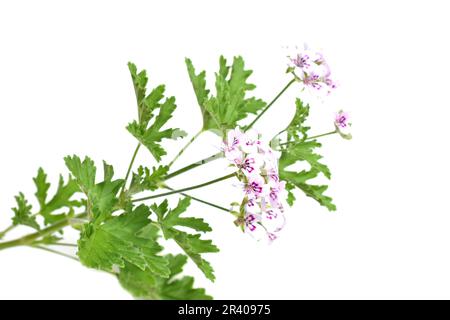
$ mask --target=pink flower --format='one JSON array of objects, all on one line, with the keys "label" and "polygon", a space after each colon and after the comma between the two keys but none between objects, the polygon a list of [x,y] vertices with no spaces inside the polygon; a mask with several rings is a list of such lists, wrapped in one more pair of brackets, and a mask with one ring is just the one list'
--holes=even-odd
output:
[{"label": "pink flower", "polygon": [[264,179],[260,176],[255,175],[250,177],[249,178],[247,182],[244,186],[244,190],[247,195],[250,199],[257,199],[261,197],[266,189],[264,181]]},{"label": "pink flower", "polygon": [[291,58],[291,61],[294,66],[299,68],[302,69],[306,69],[311,66],[310,65],[309,59],[310,60],[309,56],[305,53],[298,53],[295,58]]},{"label": "pink flower", "polygon": [[280,194],[285,190],[285,181],[278,182],[274,182],[270,188],[270,190],[268,195],[269,201],[272,207],[277,208],[283,207],[282,206],[280,198]]},{"label": "pink flower", "polygon": [[272,233],[268,233],[267,236],[268,234],[268,238],[270,242],[275,240],[277,239],[277,235],[276,235]]},{"label": "pink flower", "polygon": [[278,183],[280,180],[278,173],[278,170],[274,168],[271,168],[267,171],[267,175],[269,179],[269,184],[270,182],[274,183]]},{"label": "pink flower", "polygon": [[222,148],[225,153],[234,151],[238,150],[239,145],[243,142],[244,137],[242,132],[240,131],[239,127],[238,127],[233,130],[231,130],[228,132],[226,141],[224,141],[223,146]]},{"label": "pink flower", "polygon": [[265,210],[262,214],[261,221],[261,225],[263,225],[267,233],[276,234],[277,234],[284,228],[285,222],[285,218],[284,214],[280,210],[272,208]]},{"label": "pink flower", "polygon": [[258,219],[256,215],[254,214],[247,214],[247,216],[245,218],[245,227],[248,231],[253,232],[257,229],[257,225]]},{"label": "pink flower", "polygon": [[252,129],[245,133],[245,134],[243,138],[243,142],[241,146],[242,151],[246,153],[258,153],[258,149],[262,144],[259,133],[255,130]]},{"label": "pink flower", "polygon": [[248,157],[243,158],[245,159],[238,159],[240,158],[235,159],[235,163],[238,168],[242,170],[247,174],[252,174],[257,169],[256,166],[256,159],[250,156]]},{"label": "pink flower", "polygon": [[350,121],[350,117],[348,113],[341,110],[335,116],[334,125],[338,134],[343,138],[348,140],[352,139],[352,136],[350,132],[351,123]]},{"label": "pink flower", "polygon": [[258,174],[260,174],[260,167],[264,164],[263,160],[259,154],[247,154],[241,151],[242,152],[238,152],[228,153],[227,158],[230,161],[242,172],[247,176]]},{"label": "pink flower", "polygon": [[348,113],[341,110],[341,111],[338,112],[335,117],[335,126],[338,128],[343,129],[347,128],[350,124],[349,121],[350,118]]}]

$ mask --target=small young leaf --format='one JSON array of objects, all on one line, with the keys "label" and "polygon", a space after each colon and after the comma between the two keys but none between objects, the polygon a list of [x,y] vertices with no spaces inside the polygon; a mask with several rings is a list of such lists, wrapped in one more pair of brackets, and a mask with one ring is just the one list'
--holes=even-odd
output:
[{"label": "small young leaf", "polygon": [[19,195],[15,197],[17,203],[17,207],[12,209],[15,214],[12,219],[13,225],[23,225],[28,226],[37,230],[41,229],[37,222],[35,217],[33,216],[31,210],[33,206],[29,205],[23,193],[19,193]]},{"label": "small young leaf", "polygon": [[[70,177],[66,185],[63,178],[64,177],[60,176],[57,190],[54,196],[47,203],[48,190],[51,184],[46,181],[47,176],[42,168],[40,168],[36,177],[34,180],[37,190],[35,194],[40,206],[39,214],[44,217],[44,222],[46,225],[54,223],[66,217],[70,213],[74,207],[81,207],[81,202],[72,199],[73,195],[79,191],[79,188],[75,180]],[[67,211],[64,213],[54,213],[56,211],[63,208]]]},{"label": "small young leaf", "polygon": [[133,195],[140,192],[147,190],[154,191],[158,189],[160,184],[163,180],[163,178],[168,172],[169,167],[165,166],[154,167],[151,169],[140,166],[138,169],[137,173],[133,173],[133,175],[130,186],[129,191],[129,195]]},{"label": "small young leaf", "polygon": [[141,105],[146,95],[146,87],[148,80],[145,69],[138,73],[136,65],[130,62],[128,64],[129,69],[132,79],[135,91],[137,102],[139,107]]},{"label": "small young leaf", "polygon": [[47,176],[42,168],[38,168],[38,173],[37,175],[33,180],[36,186],[37,190],[35,194],[38,201],[41,207],[41,208],[45,205],[47,196],[47,193],[50,187],[50,183],[47,182]]},{"label": "small young leaf", "polygon": [[296,111],[294,116],[292,120],[286,130],[287,132],[287,140],[290,141],[299,141],[299,140],[303,141],[306,139],[308,130],[311,128],[306,126],[305,127],[305,122],[309,114],[309,109],[310,109],[309,105],[304,105],[302,101],[297,98],[295,103],[296,105]]}]

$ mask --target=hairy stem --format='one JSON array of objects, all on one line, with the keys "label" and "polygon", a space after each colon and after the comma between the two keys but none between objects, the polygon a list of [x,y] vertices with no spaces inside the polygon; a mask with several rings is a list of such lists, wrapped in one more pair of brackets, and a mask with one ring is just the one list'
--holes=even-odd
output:
[{"label": "hairy stem", "polygon": [[11,225],[5,229],[4,230],[0,232],[0,239],[1,239],[9,232],[17,227],[17,225]]},{"label": "hairy stem", "polygon": [[42,245],[53,246],[70,247],[78,247],[78,245],[77,244],[67,243],[58,242],[52,243],[47,243],[38,240],[38,241],[33,242],[32,245]]},{"label": "hairy stem", "polygon": [[[11,225],[4,230],[0,232],[0,239],[1,239],[9,232],[13,230],[17,227],[19,226],[17,225],[13,224]],[[33,218],[41,214],[39,211],[38,213],[33,214],[29,217]]]},{"label": "hairy stem", "polygon": [[134,163],[139,150],[141,146],[141,144],[139,143],[136,148],[134,152],[131,160],[126,173],[126,177],[125,175],[123,186],[122,186],[120,194],[122,194],[124,190],[128,179],[132,169]]},{"label": "hairy stem", "polygon": [[[221,206],[207,201],[190,195],[183,192],[180,192],[180,194],[186,197],[188,197],[195,201],[208,205],[215,208],[226,212],[230,212],[230,210],[226,208]],[[166,186],[163,188],[174,191],[176,190],[170,187]]]},{"label": "hairy stem", "polygon": [[79,261],[79,259],[73,256],[56,250],[52,249],[39,245],[30,245],[30,247],[42,250],[49,252],[65,257],[69,258],[76,261]]},{"label": "hairy stem", "polygon": [[203,131],[204,130],[201,130],[193,136],[186,144],[178,153],[174,158],[168,165],[169,169],[174,163],[174,162],[178,160],[178,159],[186,150],[200,135]]},{"label": "hairy stem", "polygon": [[164,177],[164,181],[166,181],[170,179],[183,173],[205,164],[220,158],[222,157],[222,152],[219,152],[209,157],[191,164],[180,169],[174,172],[169,174]]},{"label": "hairy stem", "polygon": [[321,134],[314,136],[309,137],[305,140],[310,140],[326,136],[334,134],[338,132],[339,131],[336,130],[329,132],[322,134]]},{"label": "hairy stem", "polygon": [[[305,141],[314,139],[330,135],[334,134],[338,132],[339,131],[336,130],[322,134],[317,135],[315,136],[307,137],[305,140]],[[278,145],[282,146],[286,145],[300,143],[296,141],[290,141],[288,142],[281,143]]]},{"label": "hairy stem", "polygon": [[246,131],[253,127],[253,126],[269,109],[282,95],[296,80],[294,77],[283,89],[282,89],[268,105],[257,115],[257,117],[243,130]]},{"label": "hairy stem", "polygon": [[168,192],[150,196],[136,199],[133,199],[132,202],[144,201],[145,200],[153,199],[179,193],[204,187],[233,177],[237,174],[236,173],[232,173],[216,179],[200,184],[189,187],[184,188]]},{"label": "hairy stem", "polygon": [[[68,226],[73,218],[66,218],[44,229],[40,230],[36,232],[22,237],[17,239],[1,243],[0,244],[0,250],[1,250],[17,246],[25,246],[31,244],[38,239],[44,237],[62,229]],[[77,218],[83,218],[87,216],[87,213],[82,213],[74,217]]]}]

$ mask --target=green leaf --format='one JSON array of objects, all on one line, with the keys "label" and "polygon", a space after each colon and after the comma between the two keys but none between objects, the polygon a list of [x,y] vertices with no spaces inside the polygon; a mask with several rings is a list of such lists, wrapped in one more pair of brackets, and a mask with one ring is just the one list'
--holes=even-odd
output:
[{"label": "green leaf", "polygon": [[202,108],[204,107],[202,107],[204,103],[208,98],[209,94],[210,91],[206,88],[206,73],[207,72],[203,71],[198,74],[195,74],[195,69],[193,65],[191,60],[188,58],[186,58],[185,61],[190,79],[192,83],[194,91],[196,95],[198,104]]},{"label": "green leaf", "polygon": [[292,207],[296,199],[295,196],[292,191],[296,187],[293,185],[288,183],[286,186],[286,189],[288,194],[287,199],[287,203]]},{"label": "green leaf", "polygon": [[[309,114],[309,105],[304,105],[300,99],[296,99],[296,112],[290,124],[286,129],[287,137],[287,141],[283,143],[282,152],[279,162],[279,171],[280,179],[286,181],[286,188],[288,192],[288,204],[292,206],[295,200],[293,190],[296,187],[300,189],[308,196],[314,199],[331,211],[336,210],[336,206],[333,204],[332,199],[324,194],[329,187],[325,185],[314,185],[309,183],[309,181],[319,176],[319,174],[323,174],[326,178],[331,179],[331,174],[329,168],[321,162],[322,156],[317,154],[315,150],[321,147],[321,144],[315,140],[307,140],[309,128],[304,124]],[[287,168],[301,161],[306,161],[309,165],[311,169],[298,172],[287,169]]]},{"label": "green leaf", "polygon": [[160,112],[156,117],[154,123],[148,129],[146,126],[135,121],[128,125],[127,129],[138,141],[148,148],[157,161],[160,161],[162,156],[166,155],[167,153],[160,144],[163,139],[176,139],[180,137],[184,137],[186,134],[179,129],[168,128],[170,129],[161,130],[162,126],[172,117],[172,112],[176,109],[175,98],[171,97],[164,102],[160,107]]},{"label": "green leaf", "polygon": [[100,225],[92,223],[85,225],[82,232],[78,243],[79,247],[78,255],[82,263],[89,267],[109,271],[113,271],[114,267],[124,268],[126,262],[131,264],[142,270],[147,269],[156,274],[163,277],[169,276],[170,272],[167,266],[168,262],[161,256],[157,255],[163,248],[157,243],[155,233],[151,231],[144,234],[137,234],[151,223],[149,219],[150,213],[148,207],[142,204],[134,210],[127,212],[119,216],[114,216]]},{"label": "green leaf", "polygon": [[122,269],[118,277],[121,284],[126,289],[136,298],[141,299],[154,299],[177,300],[209,300],[213,298],[206,294],[204,289],[197,288],[193,288],[194,278],[186,276],[181,278],[174,278],[183,271],[182,270],[187,261],[187,257],[183,255],[175,255],[168,255],[164,256],[169,263],[170,276],[167,278],[162,278],[155,275],[149,271],[143,271],[131,264],[127,263],[124,269]]},{"label": "green leaf", "polygon": [[[64,181],[64,177],[60,176],[57,190],[54,196],[48,202],[47,200],[50,183],[47,182],[47,176],[42,168],[39,168],[37,176],[33,179],[35,183],[37,190],[35,194],[40,206],[39,214],[44,217],[44,222],[46,225],[55,223],[60,220],[66,217],[73,212],[73,207],[81,207],[81,202],[73,199],[74,194],[78,192],[79,188],[75,180],[74,180],[69,177],[69,179],[66,185]],[[57,210],[65,208],[66,212],[62,213],[55,213]]]},{"label": "green leaf", "polygon": [[125,262],[124,267],[120,271],[118,275],[118,279],[123,288],[130,292],[136,299],[157,300],[161,299],[158,288],[157,283],[157,276],[148,270],[144,271],[131,263]]},{"label": "green leaf", "polygon": [[167,255],[166,257],[169,262],[169,268],[171,271],[171,276],[167,279],[162,279],[163,282],[160,286],[160,295],[162,299],[183,300],[210,300],[213,298],[210,296],[205,294],[205,289],[197,289],[193,288],[194,278],[186,276],[179,279],[174,279],[175,276],[181,273],[183,268],[187,261],[186,256],[180,254],[178,255]]},{"label": "green leaf", "polygon": [[110,217],[117,203],[118,203],[117,194],[124,182],[123,179],[112,180],[114,173],[113,167],[105,162],[103,162],[104,168],[104,181],[96,184],[96,168],[94,162],[87,156],[82,162],[77,155],[65,157],[66,166],[68,167],[81,190],[85,193],[88,198],[88,213],[92,213],[96,223],[100,223]]},{"label": "green leaf", "polygon": [[[280,158],[280,179],[286,181],[288,190],[288,203],[292,206],[295,199],[294,195],[292,194],[292,190],[294,186],[302,190],[307,196],[312,198],[331,211],[335,211],[336,207],[333,203],[331,197],[325,195],[324,192],[328,189],[328,185],[317,185],[309,184],[308,181],[317,177],[319,173],[316,169],[312,169],[308,171],[304,170],[300,172],[290,171],[286,170],[281,163],[282,160]],[[283,161],[287,157],[285,153],[283,153],[282,157]]]},{"label": "green leaf", "polygon": [[15,215],[12,219],[13,225],[23,225],[28,226],[37,230],[41,229],[39,225],[36,221],[36,218],[33,216],[31,210],[33,206],[29,205],[23,193],[19,193],[19,195],[15,197],[16,202],[18,206],[12,209]]},{"label": "green leaf", "polygon": [[305,122],[309,114],[309,109],[310,109],[309,105],[304,105],[302,101],[297,98],[295,103],[296,105],[296,111],[294,117],[289,125],[286,130],[287,134],[287,141],[303,141],[306,139],[308,130],[311,128],[306,126],[305,127]]},{"label": "green leaf", "polygon": [[72,156],[68,156],[64,158],[67,167],[75,178],[82,191],[87,194],[92,190],[95,184],[96,172],[96,168],[93,160],[87,157],[82,161],[78,156],[74,155]]},{"label": "green leaf", "polygon": [[328,167],[319,161],[323,158],[323,157],[315,152],[315,149],[321,148],[321,144],[315,140],[309,140],[289,145],[285,150],[284,157],[282,156],[283,159],[280,159],[280,162],[283,161],[283,166],[286,167],[291,165],[299,161],[306,161],[311,167],[313,169],[319,173],[323,173],[326,178],[331,179],[331,173]]},{"label": "green leaf", "polygon": [[207,232],[211,230],[210,226],[201,218],[191,218],[180,217],[180,215],[186,211],[190,204],[190,198],[186,197],[179,201],[177,207],[172,210],[168,209],[168,202],[166,201],[162,202],[159,206],[154,205],[150,208],[157,214],[159,223],[160,223],[162,231],[166,238],[170,238],[176,226],[187,227],[199,231]]},{"label": "green leaf", "polygon": [[203,130],[211,130],[217,133],[222,134],[228,130],[236,127],[240,121],[246,118],[250,114],[256,114],[267,104],[263,101],[254,97],[246,98],[246,93],[254,89],[255,85],[247,82],[248,78],[252,74],[252,70],[246,70],[244,66],[244,60],[240,57],[235,57],[231,66],[228,66],[225,58],[221,56],[219,62],[219,71],[216,75],[216,96],[209,96],[209,92],[206,88],[205,71],[195,74],[195,69],[190,59],[186,59],[186,63],[188,71],[203,117]]},{"label": "green leaf", "polygon": [[190,203],[190,198],[185,198],[180,200],[176,208],[169,210],[167,200],[163,201],[160,205],[152,204],[151,209],[158,215],[158,221],[165,238],[168,239],[173,239],[184,251],[200,269],[204,273],[206,277],[212,281],[215,279],[213,268],[211,266],[202,256],[203,253],[209,253],[218,252],[219,250],[212,242],[211,240],[206,240],[200,239],[200,234],[191,234],[181,231],[176,227],[184,227],[203,232],[211,231],[210,227],[203,219],[195,218],[188,218],[180,217],[180,215],[186,211]]},{"label": "green leaf", "polygon": [[214,281],[215,279],[214,270],[208,261],[203,258],[202,255],[204,253],[212,253],[219,252],[219,249],[213,244],[211,240],[201,240],[199,234],[195,235],[190,234],[176,230],[172,235],[172,237],[175,241],[204,274],[208,280]]},{"label": "green leaf", "polygon": [[168,172],[169,168],[166,166],[152,167],[152,169],[147,168],[142,166],[141,165],[138,169],[137,173],[133,173],[133,174],[129,190],[129,194],[132,195],[143,191],[148,190],[154,191],[160,188],[160,184],[165,180],[163,179]]},{"label": "green leaf", "polygon": [[136,65],[130,62],[128,64],[129,69],[132,79],[135,91],[137,102],[139,106],[141,105],[146,95],[146,87],[148,80],[145,69],[138,73]]},{"label": "green leaf", "polygon": [[197,231],[206,232],[213,231],[210,227],[203,219],[199,218],[193,218],[191,217],[187,218],[179,216],[186,211],[190,204],[191,199],[187,197],[179,201],[177,207],[162,214],[158,211],[158,216],[163,232],[166,237],[170,237],[170,233],[172,232],[173,228],[178,226],[187,227],[193,229]]},{"label": "green leaf", "polygon": [[105,163],[105,174],[104,181],[97,184],[88,192],[88,198],[91,202],[92,206],[92,211],[94,215],[98,222],[102,221],[108,218],[111,214],[114,209],[116,204],[118,203],[117,194],[123,185],[124,181],[123,179],[112,180],[114,173],[113,168]]},{"label": "green leaf", "polygon": [[37,175],[33,180],[37,188],[37,190],[35,194],[38,201],[42,209],[45,205],[48,191],[50,187],[50,183],[47,182],[47,176],[42,168],[38,168],[38,173]]},{"label": "green leaf", "polygon": [[197,100],[199,106],[201,110],[203,119],[203,128],[207,128],[214,125],[211,115],[207,112],[205,108],[205,104],[209,98],[210,91],[206,87],[206,73],[207,72],[203,71],[198,74],[195,73],[195,69],[190,59],[186,57],[185,61],[187,68],[189,77],[191,81]]},{"label": "green leaf", "polygon": [[[162,129],[171,117],[176,108],[175,97],[166,98],[162,103],[165,87],[161,85],[152,90],[150,94],[146,96],[146,87],[148,80],[145,70],[138,73],[135,64],[129,63],[129,67],[135,89],[138,108],[138,120],[131,123],[127,126],[127,130],[142,144],[150,151],[157,161],[160,161],[162,156],[167,154],[160,144],[163,139],[176,139],[187,135],[182,130],[175,128]],[[151,119],[154,118],[153,124],[149,125]],[[156,109],[160,112],[155,116]]]}]

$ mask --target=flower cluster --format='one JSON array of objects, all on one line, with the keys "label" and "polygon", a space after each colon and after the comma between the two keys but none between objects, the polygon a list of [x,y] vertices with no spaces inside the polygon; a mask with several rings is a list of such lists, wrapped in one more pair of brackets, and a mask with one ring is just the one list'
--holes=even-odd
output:
[{"label": "flower cluster", "polygon": [[305,88],[310,88],[318,92],[329,94],[336,86],[335,82],[332,80],[329,66],[320,52],[313,51],[307,48],[302,51],[297,53],[293,56],[288,56],[289,60],[289,70],[295,73],[298,80],[303,84]]},{"label": "flower cluster", "polygon": [[239,128],[237,128],[228,132],[226,140],[223,145],[223,150],[226,158],[230,161],[231,165],[238,169],[238,177],[244,196],[239,208],[237,224],[242,227],[245,232],[250,234],[258,240],[265,239],[272,241],[277,238],[285,223],[284,211],[282,202],[283,194],[285,187],[285,182],[280,180],[278,174],[278,159],[276,154],[269,146],[260,139],[260,135],[254,131],[250,131],[246,133],[241,132]]}]

